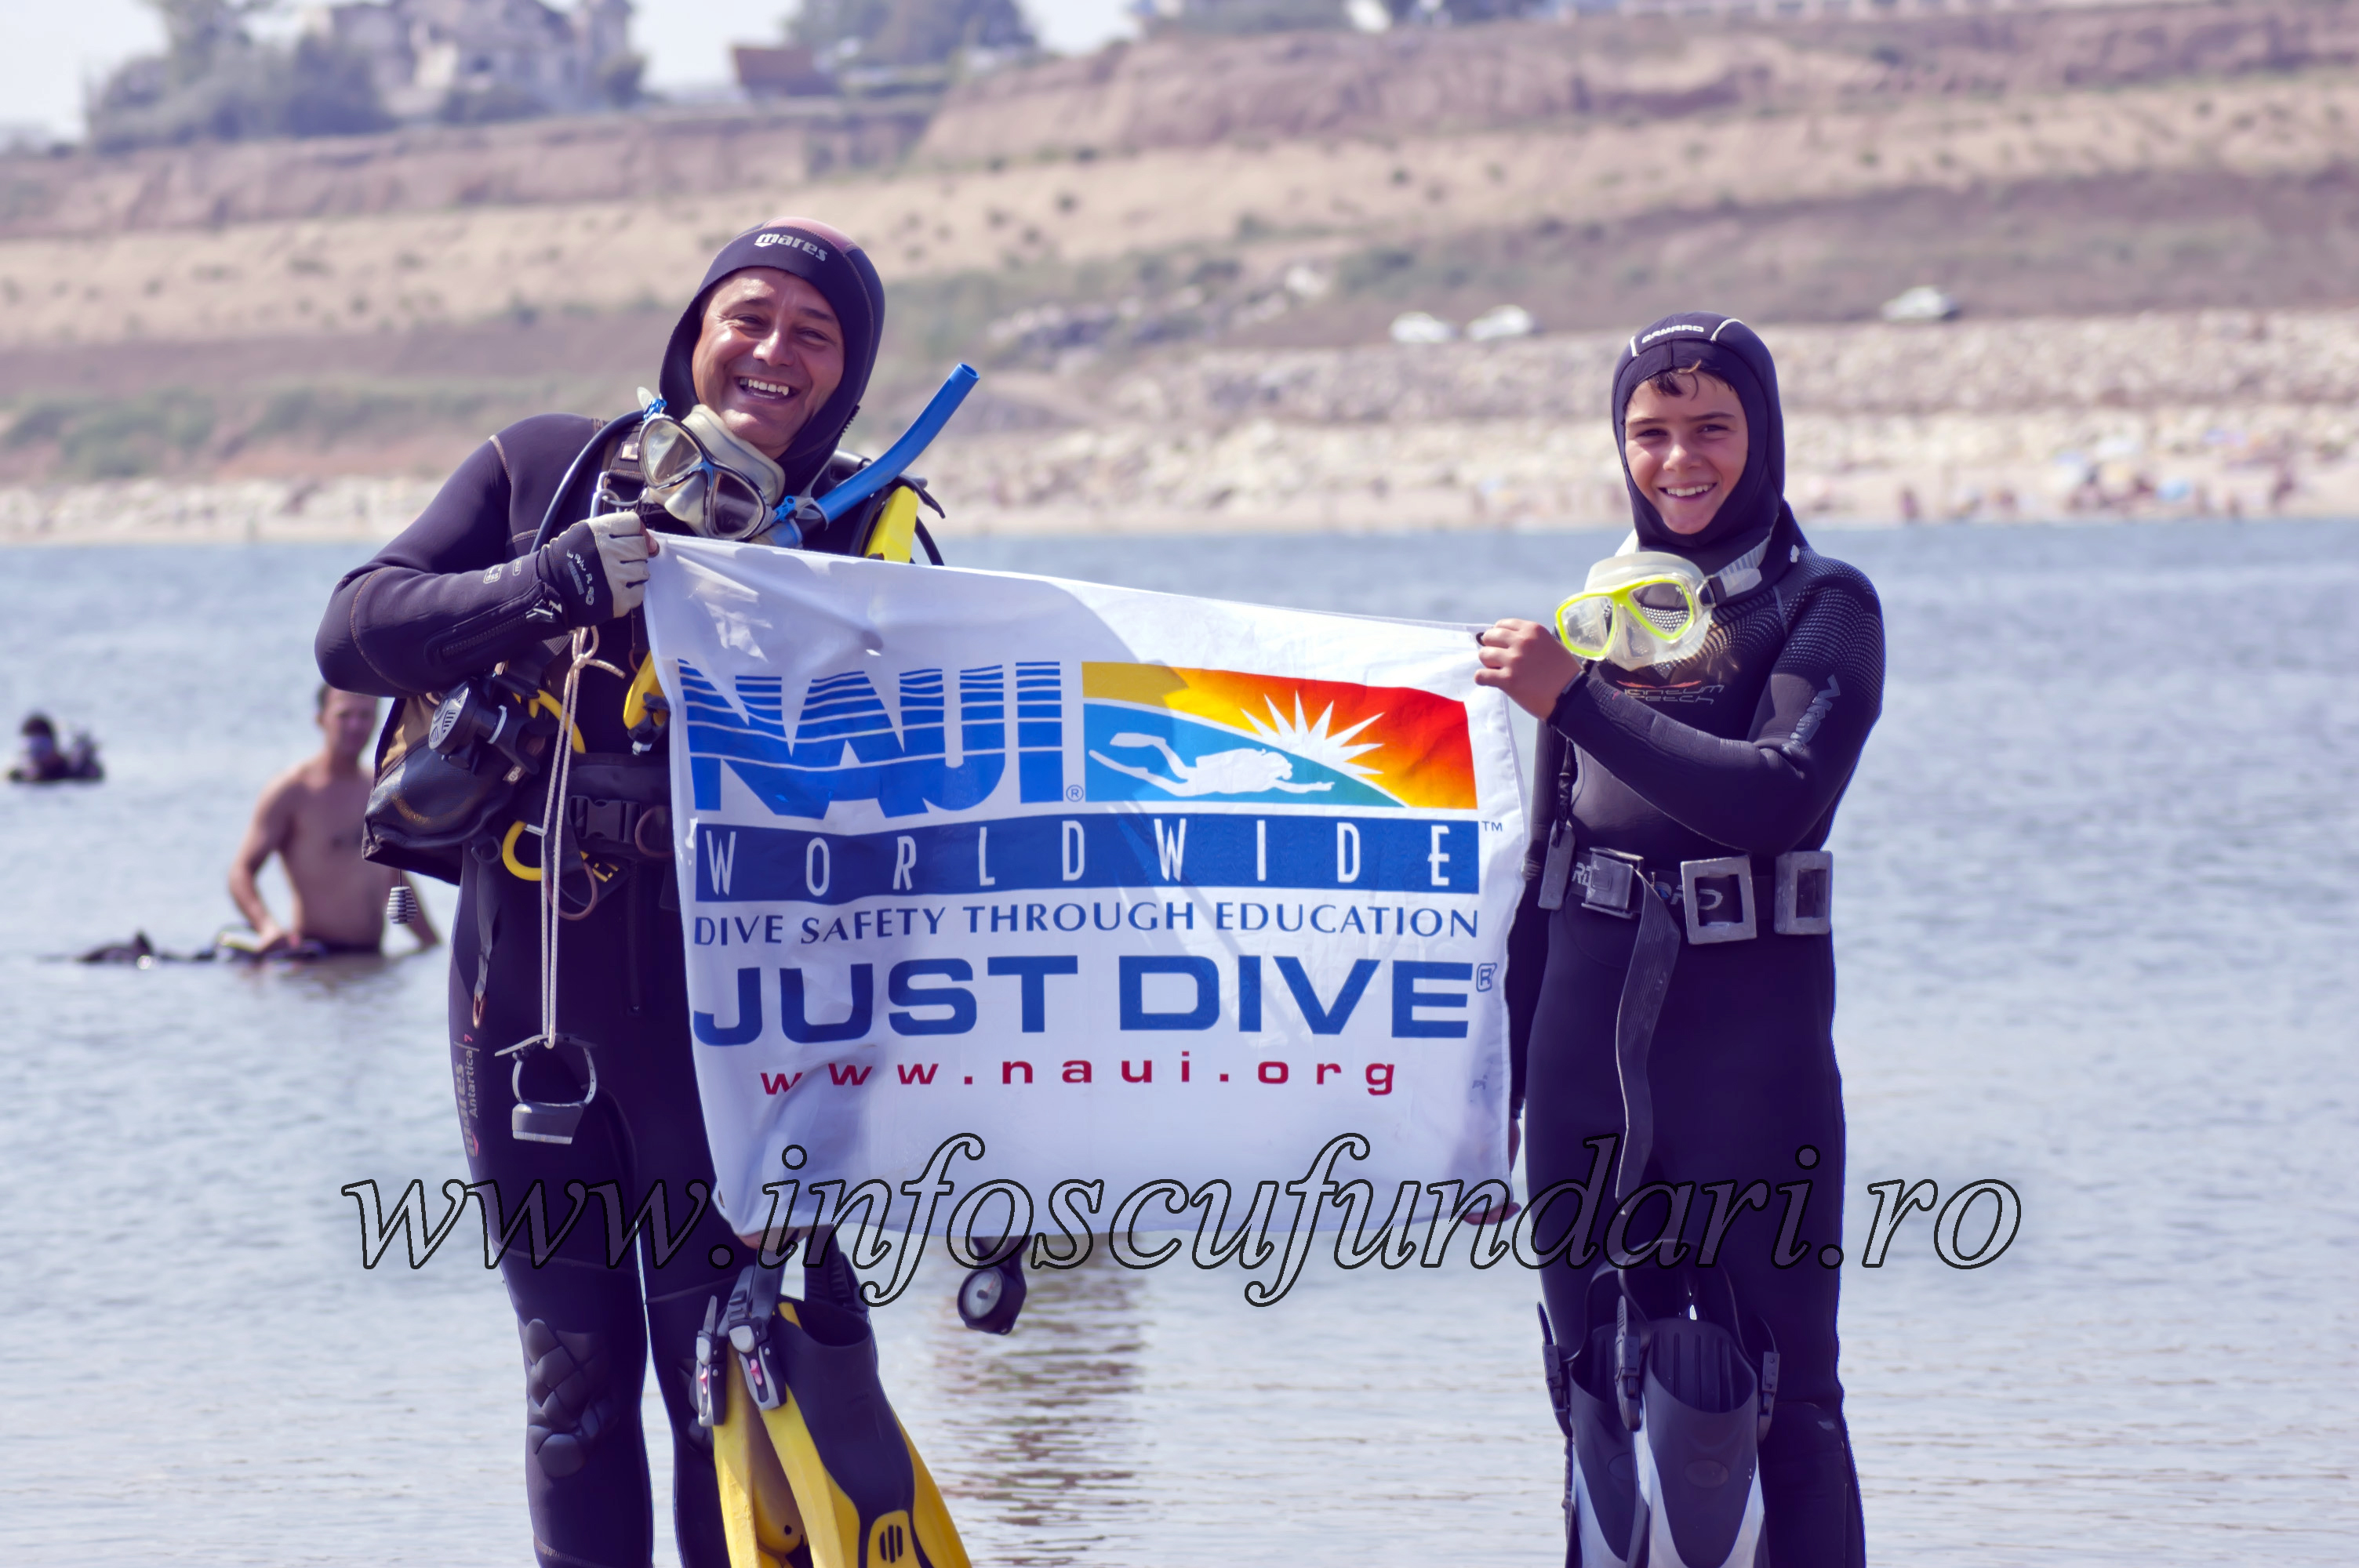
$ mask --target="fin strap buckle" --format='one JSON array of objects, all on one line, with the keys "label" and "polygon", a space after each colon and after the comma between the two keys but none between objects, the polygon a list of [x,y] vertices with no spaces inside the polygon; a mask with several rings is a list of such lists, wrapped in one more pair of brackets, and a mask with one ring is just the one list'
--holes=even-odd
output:
[{"label": "fin strap buckle", "polygon": [[693,1392],[697,1425],[708,1432],[716,1429],[726,1416],[725,1371],[730,1346],[727,1333],[719,1327],[722,1307],[720,1296],[710,1297],[703,1325],[695,1338]]},{"label": "fin strap buckle", "polygon": [[1571,1355],[1556,1345],[1546,1307],[1543,1303],[1538,1308],[1542,1334],[1544,1379],[1554,1413],[1560,1428],[1569,1440],[1572,1435],[1571,1414],[1571,1380],[1569,1368]]},{"label": "fin strap buckle", "polygon": [[1614,1381],[1617,1410],[1626,1429],[1634,1433],[1641,1429],[1643,1386],[1643,1321],[1634,1325],[1628,1296],[1625,1293],[1617,1299],[1614,1346]]},{"label": "fin strap buckle", "polygon": [[737,1356],[749,1390],[759,1410],[775,1410],[784,1402],[785,1388],[781,1367],[768,1330],[771,1320],[776,1316],[782,1271],[762,1268],[758,1263],[748,1266],[740,1273],[721,1324],[722,1332]]}]

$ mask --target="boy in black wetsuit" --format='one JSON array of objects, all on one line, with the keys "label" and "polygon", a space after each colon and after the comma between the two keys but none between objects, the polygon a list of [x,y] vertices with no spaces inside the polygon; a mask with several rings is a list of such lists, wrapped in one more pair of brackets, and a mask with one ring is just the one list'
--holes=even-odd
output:
[{"label": "boy in black wetsuit", "polygon": [[[537,1554],[543,1564],[637,1568],[650,1559],[654,1521],[639,1404],[649,1351],[673,1433],[675,1535],[686,1568],[727,1563],[709,1436],[693,1422],[693,1341],[707,1304],[752,1258],[711,1205],[675,1248],[649,1230],[680,1227],[713,1177],[691,1062],[680,926],[663,811],[669,797],[663,741],[636,755],[623,718],[626,684],[648,646],[638,610],[655,538],[635,511],[585,517],[601,454],[591,453],[566,495],[558,492],[600,422],[549,414],[505,428],[464,461],[415,524],[337,586],[317,639],[321,672],[337,688],[395,697],[443,692],[504,659],[528,659],[572,628],[595,628],[598,663],[582,669],[570,799],[585,805],[583,839],[616,869],[588,911],[564,925],[558,979],[559,1029],[594,1053],[596,1091],[570,1142],[525,1141],[510,1130],[519,1101],[565,1105],[585,1098],[587,1054],[570,1049],[496,1054],[540,1033],[539,885],[508,869],[497,840],[509,817],[538,824],[547,785],[535,779],[463,860],[449,997],[451,1051],[462,1130],[474,1180],[495,1182],[506,1218],[518,1216],[537,1185],[553,1228],[585,1188],[580,1221],[538,1266],[521,1227],[501,1265],[520,1327],[527,1390],[527,1479]],[[723,247],[671,336],[659,392],[712,463],[751,483],[765,505],[827,492],[851,467],[831,460],[866,389],[884,316],[881,284],[864,253],[830,226],[790,217],[750,230]],[[857,510],[799,546],[837,554],[851,550],[866,514]],[[615,1266],[606,1246],[654,1198],[648,1226]],[[545,516],[556,536],[535,546]]]},{"label": "boy in black wetsuit", "polygon": [[[1862,574],[1812,552],[1783,500],[1783,435],[1774,364],[1756,335],[1726,317],[1694,313],[1664,319],[1636,336],[1616,364],[1613,409],[1640,549],[1680,557],[1712,583],[1711,629],[1701,648],[1673,661],[1630,668],[1578,659],[1544,626],[1510,619],[1484,633],[1484,680],[1542,719],[1527,894],[1510,939],[1516,1095],[1527,1112],[1527,1163],[1532,1193],[1592,1177],[1594,1139],[1630,1130],[1615,1049],[1644,900],[1660,896],[1685,922],[1651,1041],[1652,1160],[1616,1185],[1621,1197],[1651,1182],[1688,1190],[1684,1257],[1698,1258],[1715,1208],[1734,1208],[1714,1259],[1742,1305],[1773,1331],[1783,1376],[1759,1462],[1768,1547],[1777,1568],[1842,1568],[1864,1562],[1862,1526],[1837,1370],[1836,1319],[1844,1151],[1841,1083],[1832,1040],[1835,972],[1825,922],[1778,914],[1779,881],[1821,847],[1880,706],[1884,655],[1880,605]],[[1542,1274],[1547,1310],[1560,1346],[1583,1338],[1601,1224]],[[1642,1301],[1672,1277],[1646,1261],[1622,1276]],[[1552,1206],[1540,1241],[1558,1241],[1577,1203]],[[1749,903],[1753,931],[1738,938],[1733,912]],[[1799,1223],[1784,1223],[1804,1183]],[[1732,1183],[1723,1206],[1710,1188]]]}]

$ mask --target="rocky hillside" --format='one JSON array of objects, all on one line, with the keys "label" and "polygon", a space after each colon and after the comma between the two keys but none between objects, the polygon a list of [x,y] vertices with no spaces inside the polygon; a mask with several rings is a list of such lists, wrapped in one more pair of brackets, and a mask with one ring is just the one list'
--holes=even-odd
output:
[{"label": "rocky hillside", "polygon": [[1616,16],[1383,34],[1320,33],[1169,39],[984,79],[954,91],[921,146],[919,156],[953,165],[1057,151],[1128,152],[1227,142],[1411,135],[1583,121],[1636,124],[1740,111],[1831,111],[1925,99],[1974,101],[2347,67],[2359,60],[2359,8],[2343,4],[2237,4],[2221,3],[1805,20]]},{"label": "rocky hillside", "polygon": [[[944,541],[997,531],[1190,532],[1284,528],[1336,531],[1615,524],[1627,513],[1602,403],[1622,336],[1598,333],[1428,347],[1222,351],[1165,360],[1109,375],[999,374],[1002,425],[963,419],[925,460],[934,491],[950,509]],[[2205,311],[2090,319],[2035,319],[1935,326],[1768,327],[1788,409],[1789,498],[1813,524],[1956,518],[2351,514],[2359,500],[2359,309],[2325,312]],[[397,530],[430,493],[431,481],[258,480],[191,485],[130,480],[67,488],[0,487],[0,541],[375,537]]]},{"label": "rocky hillside", "polygon": [[[2300,512],[2350,514],[2359,501],[2359,310],[2323,312],[2205,311],[2090,319],[2034,319],[1925,327],[1767,326],[1788,418],[1788,496],[1810,518],[1845,521]],[[1628,514],[1603,404],[1623,334],[1568,334],[1511,342],[1208,354],[1118,376],[1058,428],[962,438],[936,460],[967,529],[1095,528],[1116,517],[1150,526],[1351,529],[1615,523]]]},{"label": "rocky hillside", "polygon": [[[0,240],[0,346],[403,330],[532,314],[630,312],[676,299],[722,238],[782,208],[813,210],[864,238],[891,285],[937,288],[989,315],[945,326],[967,347],[993,319],[1033,303],[1114,307],[1131,297],[1152,341],[1272,330],[1279,315],[1323,341],[1367,336],[1398,309],[1482,308],[1454,295],[1528,289],[1549,324],[1603,324],[1699,288],[1745,312],[1810,319],[1865,315],[1899,287],[1937,280],[1977,308],[2024,308],[1976,297],[1976,288],[2027,272],[2031,298],[2087,309],[2209,302],[2154,284],[2207,261],[2198,289],[2226,286],[2252,266],[2275,267],[2267,297],[2288,302],[2345,298],[2349,173],[2359,120],[2359,73],[2244,78],[2022,98],[1920,99],[1835,112],[1700,115],[1664,125],[1597,119],[1417,138],[1238,144],[813,180],[791,169],[754,190],[543,205],[511,204]],[[1337,286],[1280,290],[1281,279],[1305,264]],[[2252,224],[2283,188],[2283,217]]]},{"label": "rocky hillside", "polygon": [[[501,423],[540,408],[622,408],[714,246],[766,215],[809,211],[864,237],[891,291],[886,353],[862,441],[879,441],[959,358],[984,368],[987,390],[961,417],[960,465],[995,526],[1079,504],[1086,514],[1329,519],[1266,476],[1310,473],[1301,495],[1423,495],[1404,516],[1573,516],[1613,508],[1610,458],[1582,457],[1599,364],[1630,327],[1674,308],[1727,308],[1805,356],[1791,380],[1830,461],[1826,507],[1864,514],[1956,487],[1940,475],[1973,467],[2027,510],[2073,453],[2189,451],[2214,497],[2240,494],[2227,463],[2287,505],[2340,495],[2342,370],[2314,364],[2299,322],[2342,344],[2359,287],[2359,5],[2340,0],[2249,2],[1837,19],[1614,18],[1395,33],[1175,39],[996,75],[959,88],[936,117],[864,106],[605,119],[86,159],[0,159],[0,483],[214,480],[306,489],[346,478],[431,479]],[[1538,319],[1538,341],[1422,351],[1384,347],[1394,317],[1416,309],[1460,322],[1509,301]],[[1914,338],[1864,325],[1900,289],[1930,282],[1962,303],[1965,322]],[[2109,379],[2063,396],[2048,355],[2084,330]],[[1843,403],[1848,353],[1906,354],[1907,367],[1863,370],[1874,406]],[[2263,350],[2218,323],[2275,321]]]},{"label": "rocky hillside", "polygon": [[473,126],[415,126],[375,135],[190,146],[103,156],[83,152],[0,157],[0,237],[92,236],[382,214],[605,201],[633,202],[802,183],[834,170],[896,164],[927,128],[932,103],[784,103],[741,111],[668,112]]}]

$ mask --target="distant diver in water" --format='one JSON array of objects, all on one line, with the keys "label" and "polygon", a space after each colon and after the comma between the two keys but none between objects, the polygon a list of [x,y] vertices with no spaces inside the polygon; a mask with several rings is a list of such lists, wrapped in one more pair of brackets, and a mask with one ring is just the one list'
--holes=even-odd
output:
[{"label": "distant diver in water", "polygon": [[99,782],[104,776],[96,743],[86,731],[77,731],[71,747],[60,748],[53,721],[46,715],[36,711],[26,718],[20,728],[21,750],[7,776],[11,783]]},{"label": "distant diver in water", "polygon": [[73,962],[84,964],[116,964],[147,968],[159,962],[197,961],[211,958],[211,953],[193,955],[174,954],[157,948],[144,931],[137,931],[129,941],[103,944],[73,956]]},{"label": "distant diver in water", "polygon": [[1319,793],[1332,789],[1331,782],[1292,783],[1292,760],[1274,751],[1247,747],[1207,754],[1190,762],[1182,760],[1165,739],[1126,731],[1111,737],[1109,744],[1120,748],[1153,748],[1161,753],[1174,776],[1165,777],[1146,767],[1120,762],[1094,750],[1088,753],[1092,760],[1112,770],[1153,784],[1176,796],[1256,794],[1272,788],[1288,793]]},{"label": "distant diver in water", "polygon": [[[72,955],[75,963],[145,967],[184,962],[294,963],[379,952],[388,909],[397,903],[421,949],[440,941],[406,875],[363,860],[359,836],[372,777],[360,762],[375,729],[378,703],[371,697],[321,687],[315,698],[315,721],[324,736],[321,751],[266,785],[231,870],[228,890],[249,924],[226,927],[204,948],[183,953],[158,947],[144,931]],[[255,876],[274,853],[279,858],[293,892],[293,908],[287,926],[275,920],[256,884]]]},{"label": "distant diver in water", "polygon": [[[371,863],[362,855],[363,816],[373,781],[360,759],[374,735],[378,709],[375,697],[322,686],[315,697],[315,720],[324,738],[320,751],[266,785],[229,872],[229,892],[250,927],[227,929],[215,940],[218,956],[226,958],[312,958],[380,951],[390,893],[410,887],[407,874]],[[276,853],[292,887],[293,906],[288,925],[277,924],[255,882],[256,872]],[[440,940],[412,893],[404,903],[410,929],[423,948]]]}]

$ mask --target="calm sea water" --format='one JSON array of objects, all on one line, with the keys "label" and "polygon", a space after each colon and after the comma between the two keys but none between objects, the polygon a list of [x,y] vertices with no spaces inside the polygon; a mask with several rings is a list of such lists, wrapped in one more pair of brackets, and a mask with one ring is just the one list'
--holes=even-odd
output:
[{"label": "calm sea water", "polygon": [[[1881,585],[1892,635],[1887,708],[1840,823],[1840,1043],[1853,1126],[1848,1254],[1859,1258],[1872,1181],[2005,1179],[2023,1196],[2021,1235],[1997,1263],[1967,1272],[1940,1263],[1920,1218],[1876,1271],[1844,1265],[1845,1369],[1875,1558],[1915,1564],[2349,1563],[2359,1533],[2359,1188],[2351,1160],[2359,1081],[2359,527],[2279,525],[1929,530],[1822,537]],[[0,794],[0,1545],[11,1564],[527,1562],[516,1339],[499,1283],[457,1242],[425,1270],[362,1269],[348,1184],[462,1173],[447,1079],[439,957],[281,972],[75,968],[50,956],[144,929],[166,947],[197,946],[228,916],[224,866],[259,782],[309,749],[311,627],[349,549],[22,551],[0,557],[0,718],[39,705],[101,734],[112,777],[100,788]],[[1543,1564],[1560,1561],[1557,1439],[1537,1374],[1529,1282],[1514,1268],[1310,1277],[1275,1309],[1246,1306],[1238,1275],[1093,1268],[1039,1278],[1018,1332],[1000,1341],[960,1330],[940,1263],[880,1319],[888,1379],[981,1563],[1174,1568],[1196,1563]],[[1328,608],[1460,620],[1544,611],[1610,536],[988,543],[956,548],[962,562]]]}]

